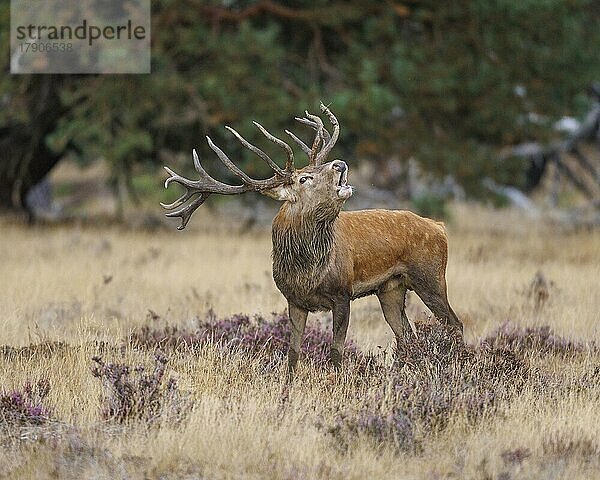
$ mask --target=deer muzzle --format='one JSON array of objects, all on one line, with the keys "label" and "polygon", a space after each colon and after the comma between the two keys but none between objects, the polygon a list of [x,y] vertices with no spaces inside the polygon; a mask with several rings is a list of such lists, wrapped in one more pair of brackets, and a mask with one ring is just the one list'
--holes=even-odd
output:
[{"label": "deer muzzle", "polygon": [[347,179],[348,169],[347,165],[344,161],[338,160],[332,161],[332,167],[331,167],[334,171],[339,172],[339,176],[336,187],[336,190],[339,198],[346,200],[352,195],[352,187],[347,184]]}]

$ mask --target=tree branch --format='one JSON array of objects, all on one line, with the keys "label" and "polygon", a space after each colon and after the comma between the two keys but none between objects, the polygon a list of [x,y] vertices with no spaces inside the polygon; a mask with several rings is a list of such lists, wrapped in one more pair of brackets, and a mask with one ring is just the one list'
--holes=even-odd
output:
[{"label": "tree branch", "polygon": [[391,7],[395,14],[401,17],[408,17],[411,9],[402,4],[374,2],[370,5],[362,6],[345,3],[335,4],[325,7],[309,9],[296,9],[288,7],[283,4],[270,0],[263,0],[240,10],[236,10],[210,5],[201,6],[201,11],[206,15],[217,21],[226,21],[238,23],[246,19],[266,13],[280,17],[294,20],[311,21],[328,19],[338,24],[345,20],[362,18],[365,14]]}]

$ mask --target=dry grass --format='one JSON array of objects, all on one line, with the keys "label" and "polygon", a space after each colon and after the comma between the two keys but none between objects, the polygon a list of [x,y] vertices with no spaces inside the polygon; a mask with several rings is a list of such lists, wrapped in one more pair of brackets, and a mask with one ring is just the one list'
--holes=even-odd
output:
[{"label": "dry grass", "polygon": [[[363,432],[341,438],[330,433],[338,419],[370,408],[386,382],[409,382],[410,372],[390,374],[389,361],[381,360],[383,370],[364,379],[353,378],[351,368],[339,374],[303,362],[286,404],[281,402],[285,371],[281,362],[265,374],[263,357],[212,345],[192,351],[184,348],[168,352],[167,376],[173,376],[193,407],[179,422],[159,418],[157,422],[135,421],[123,424],[102,418],[102,383],[91,374],[93,356],[131,365],[152,364],[153,349],[135,347],[127,339],[144,325],[159,327],[166,323],[190,330],[211,306],[220,317],[238,312],[266,314],[283,310],[286,304],[272,282],[270,271],[270,241],[268,232],[239,235],[232,230],[201,229],[216,222],[201,212],[190,231],[146,233],[110,228],[24,228],[6,221],[0,224],[0,346],[0,391],[11,391],[39,378],[48,379],[52,389],[44,402],[53,413],[45,424],[1,425],[0,476],[15,478],[469,478],[477,479],[546,478],[590,478],[600,476],[600,403],[600,384],[588,382],[585,387],[557,389],[530,381],[523,388],[475,421],[459,411],[452,414],[445,428],[429,432],[416,425],[418,448],[399,450],[393,442],[375,441]],[[523,220],[514,212],[493,212],[465,205],[454,207],[450,231],[449,298],[465,327],[467,340],[473,345],[507,320],[523,326],[549,325],[557,334],[582,342],[599,341],[600,234],[596,232],[568,232]],[[363,352],[390,352],[392,336],[373,297],[353,303],[350,336]],[[600,355],[588,350],[572,357],[524,350],[523,356],[535,373],[560,378],[560,385],[574,385],[600,364]],[[409,302],[409,315],[420,322],[430,315],[413,295]],[[539,296],[527,290],[538,271],[543,273],[546,291]],[[393,400],[378,403],[382,413],[395,409]],[[31,346],[54,341],[46,348]]]}]

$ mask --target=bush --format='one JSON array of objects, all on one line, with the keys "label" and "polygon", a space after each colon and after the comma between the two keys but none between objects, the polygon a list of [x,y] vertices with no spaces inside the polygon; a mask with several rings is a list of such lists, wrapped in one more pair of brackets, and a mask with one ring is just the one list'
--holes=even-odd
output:
[{"label": "bush", "polygon": [[[132,334],[133,345],[154,348],[172,348],[201,349],[208,344],[213,344],[223,349],[233,352],[237,351],[282,360],[288,349],[291,332],[290,320],[286,313],[273,314],[271,320],[259,315],[252,317],[240,314],[218,320],[213,312],[209,312],[207,320],[198,321],[196,329],[190,330],[168,325],[158,329],[145,326]],[[329,364],[329,350],[333,334],[320,323],[307,325],[301,351],[304,357],[316,366],[323,367]],[[376,361],[373,357],[362,353],[354,342],[348,340],[345,345],[344,357],[346,362],[352,364],[359,374],[363,374],[375,367]]]},{"label": "bush", "polygon": [[390,443],[396,450],[407,451],[414,449],[416,445],[413,430],[413,424],[405,413],[398,409],[386,414],[379,412],[375,413],[364,409],[356,415],[341,414],[337,416],[332,427],[326,429],[336,440],[340,449],[345,452],[349,449],[351,440],[357,436],[368,436],[378,447]]},{"label": "bush", "polygon": [[462,417],[471,422],[478,422],[516,396],[524,384],[532,377],[530,367],[521,356],[509,350],[482,345],[474,347],[463,343],[462,338],[450,327],[437,323],[416,323],[418,336],[405,338],[398,346],[399,361],[386,374],[381,376],[377,391],[366,399],[362,410],[355,414],[342,413],[336,418],[332,426],[327,429],[341,446],[348,445],[356,434],[363,434],[372,438],[377,445],[389,444],[400,450],[419,449],[419,443],[415,431],[423,435],[444,430],[452,418]]},{"label": "bush", "polygon": [[401,351],[406,352],[404,368],[392,370],[382,398],[391,397],[396,408],[400,408],[412,423],[419,424],[427,431],[444,429],[451,417],[458,413],[474,422],[485,416],[490,410],[494,410],[504,401],[513,397],[530,376],[530,369],[526,361],[520,356],[506,349],[484,346],[474,347],[464,344],[453,329],[437,323],[417,325],[418,338],[405,340],[406,344],[401,345]]},{"label": "bush", "polygon": [[143,420],[149,422],[153,422],[163,415],[167,415],[172,420],[178,420],[191,408],[191,403],[179,393],[176,381],[172,378],[165,382],[164,374],[168,358],[160,352],[156,352],[154,358],[155,363],[152,372],[147,374],[144,366],[131,367],[124,364],[105,363],[101,358],[96,356],[91,359],[97,364],[92,367],[93,376],[102,380],[105,390],[102,400],[102,418],[123,423],[133,420]]},{"label": "bush", "polygon": [[493,332],[481,341],[481,346],[497,349],[500,348],[505,349],[515,354],[528,352],[545,355],[552,354],[563,357],[567,357],[596,348],[594,343],[585,343],[572,340],[556,335],[549,326],[529,327],[525,327],[519,326],[510,322],[505,322]]},{"label": "bush", "polygon": [[45,423],[49,420],[50,414],[50,409],[43,404],[50,391],[50,384],[46,379],[41,379],[34,383],[26,383],[21,390],[14,390],[10,392],[4,392],[0,394],[0,418],[3,425],[16,425],[20,426],[35,425],[40,425]]}]

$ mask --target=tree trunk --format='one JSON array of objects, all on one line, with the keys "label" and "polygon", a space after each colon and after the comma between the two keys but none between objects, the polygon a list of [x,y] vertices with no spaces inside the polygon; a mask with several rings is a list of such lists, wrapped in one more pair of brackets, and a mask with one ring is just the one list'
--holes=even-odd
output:
[{"label": "tree trunk", "polygon": [[12,210],[25,210],[31,214],[25,200],[28,191],[45,177],[63,156],[63,152],[52,152],[45,143],[46,136],[54,130],[60,118],[66,111],[60,100],[59,94],[60,80],[58,75],[32,75],[29,79],[29,85],[27,95],[29,118],[28,123],[15,123],[0,127],[0,208]]}]

